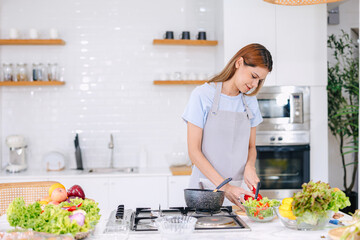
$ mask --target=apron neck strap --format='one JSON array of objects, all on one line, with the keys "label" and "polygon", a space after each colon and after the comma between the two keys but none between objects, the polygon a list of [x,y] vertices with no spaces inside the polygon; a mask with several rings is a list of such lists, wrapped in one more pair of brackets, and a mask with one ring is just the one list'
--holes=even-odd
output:
[{"label": "apron neck strap", "polygon": [[222,86],[222,82],[217,82],[215,96],[214,94],[214,99],[211,110],[212,113],[216,113],[218,110],[219,103],[220,99]]},{"label": "apron neck strap", "polygon": [[247,104],[245,98],[245,96],[242,92],[242,97],[243,103],[245,107],[245,109],[249,119],[255,118],[254,117]]}]

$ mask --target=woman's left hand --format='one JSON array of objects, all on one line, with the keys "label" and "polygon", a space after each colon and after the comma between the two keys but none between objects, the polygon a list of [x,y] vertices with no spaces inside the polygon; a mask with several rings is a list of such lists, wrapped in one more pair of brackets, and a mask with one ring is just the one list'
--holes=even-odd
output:
[{"label": "woman's left hand", "polygon": [[256,186],[259,181],[260,181],[256,173],[256,168],[252,166],[248,165],[245,166],[244,175],[244,181],[247,185],[250,190],[253,190],[253,187]]}]

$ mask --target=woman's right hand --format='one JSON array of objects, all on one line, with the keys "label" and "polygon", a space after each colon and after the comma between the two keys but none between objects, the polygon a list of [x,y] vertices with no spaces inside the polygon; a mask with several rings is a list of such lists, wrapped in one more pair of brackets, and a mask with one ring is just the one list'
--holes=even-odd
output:
[{"label": "woman's right hand", "polygon": [[225,193],[225,197],[229,199],[230,201],[241,208],[241,209],[245,211],[245,209],[241,203],[243,203],[246,201],[243,199],[244,195],[248,195],[254,197],[255,197],[255,194],[240,187],[234,186],[230,184],[226,184],[221,190],[223,190]]}]

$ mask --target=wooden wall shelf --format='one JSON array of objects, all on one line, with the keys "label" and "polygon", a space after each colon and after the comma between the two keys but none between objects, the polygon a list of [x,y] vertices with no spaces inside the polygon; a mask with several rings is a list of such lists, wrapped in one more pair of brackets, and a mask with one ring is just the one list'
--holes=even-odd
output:
[{"label": "wooden wall shelf", "polygon": [[65,41],[61,39],[0,39],[0,45],[65,45]]},{"label": "wooden wall shelf", "polygon": [[209,81],[206,80],[155,80],[153,81],[154,85],[200,85],[205,83]]},{"label": "wooden wall shelf", "polygon": [[154,45],[190,45],[209,46],[216,46],[218,43],[218,41],[200,40],[189,40],[171,39],[154,39],[153,42]]},{"label": "wooden wall shelf", "polygon": [[56,81],[30,81],[12,82],[9,81],[5,82],[0,82],[0,86],[55,86],[64,85],[65,83],[66,82]]}]

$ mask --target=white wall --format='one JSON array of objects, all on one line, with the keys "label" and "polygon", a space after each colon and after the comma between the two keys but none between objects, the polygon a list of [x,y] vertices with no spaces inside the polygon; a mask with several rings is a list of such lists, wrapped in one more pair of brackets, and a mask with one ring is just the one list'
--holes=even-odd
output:
[{"label": "white wall", "polygon": [[224,0],[216,0],[215,7],[217,9],[215,12],[215,18],[216,22],[215,27],[216,39],[218,40],[218,44],[216,54],[216,59],[215,66],[216,72],[220,72],[224,67],[226,63],[224,56]]},{"label": "white wall", "polygon": [[[332,34],[339,35],[341,34],[341,30],[343,30],[352,36],[351,28],[359,28],[359,0],[347,0],[339,5],[340,23],[337,25],[329,25],[327,30],[328,36]],[[329,130],[328,136],[329,135],[328,141],[329,147],[328,149],[329,153],[329,182],[331,186],[338,187],[343,189],[343,177],[344,177],[342,164],[341,161],[341,155],[339,151],[339,143]],[[347,184],[350,185],[353,166],[347,166]],[[331,52],[328,48],[328,61],[333,62],[333,57]],[[350,160],[350,155],[345,158]],[[354,189],[357,189],[356,185]]]},{"label": "white wall", "polygon": [[152,45],[153,38],[162,38],[163,33],[168,30],[174,30],[176,37],[181,31],[188,30],[194,34],[200,29],[206,29],[209,40],[215,40],[215,0],[137,0],[133,1],[61,0],[48,1],[44,0],[1,0],[0,19],[1,38],[7,38],[9,29],[13,27],[26,34],[29,28],[37,28],[45,39],[49,28],[56,27],[66,42],[66,46],[0,46],[0,62],[25,62],[29,65],[34,62],[57,62],[65,68],[64,79],[67,85],[59,87],[5,87],[1,89],[0,101],[2,105],[0,117],[2,154],[3,159],[8,159],[8,154],[4,142],[5,137],[11,134],[23,134],[29,142],[29,163],[31,168],[40,168],[43,155],[49,151],[60,150],[68,157],[70,167],[75,167],[73,140],[76,132],[80,133],[80,144],[82,148],[85,166],[107,166],[109,162],[110,152],[107,148],[111,132],[115,136],[115,165],[136,165],[140,146],[145,144],[150,160],[150,166],[167,166],[164,155],[175,148],[186,149],[186,127],[180,117],[183,111],[194,86],[154,86],[152,82],[163,74],[177,72],[214,73],[215,63],[216,47],[172,46]]}]

